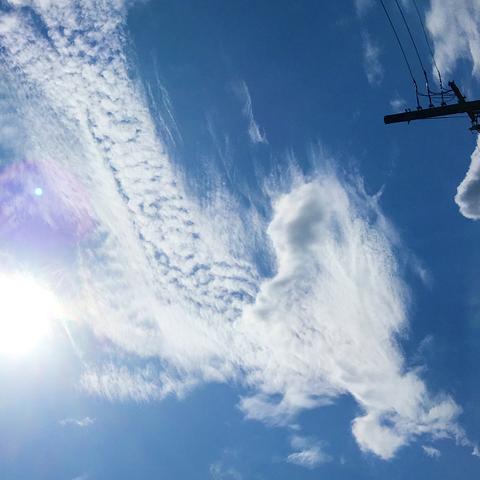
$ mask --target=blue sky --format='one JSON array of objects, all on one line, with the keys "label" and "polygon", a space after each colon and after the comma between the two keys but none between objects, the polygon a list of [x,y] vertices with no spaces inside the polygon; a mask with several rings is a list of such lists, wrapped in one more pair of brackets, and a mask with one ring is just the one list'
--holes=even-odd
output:
[{"label": "blue sky", "polygon": [[[478,237],[480,157],[466,118],[384,126],[383,115],[415,105],[415,95],[398,47],[378,1],[246,1],[0,0],[0,382],[0,470],[4,479],[103,479],[158,478],[230,480],[302,479],[469,478],[479,474],[478,364],[480,360],[477,241]],[[470,99],[478,97],[480,6],[477,0],[418,2],[444,79],[454,79]],[[401,1],[426,64],[433,70],[412,1]],[[386,1],[418,79],[422,77],[394,2]]]}]

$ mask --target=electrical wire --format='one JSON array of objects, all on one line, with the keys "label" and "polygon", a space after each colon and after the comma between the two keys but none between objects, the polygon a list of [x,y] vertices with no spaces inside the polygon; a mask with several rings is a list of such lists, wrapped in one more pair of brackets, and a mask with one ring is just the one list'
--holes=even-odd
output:
[{"label": "electrical wire", "polygon": [[426,87],[427,89],[427,93],[429,97],[429,106],[433,108],[433,104],[430,95],[430,91],[428,78],[426,70],[424,66],[418,49],[416,43],[409,26],[403,11],[398,1],[399,0],[395,0],[395,2],[403,20],[405,26],[407,30],[412,43],[424,75]]},{"label": "electrical wire", "polygon": [[421,25],[425,40],[427,45],[435,68],[439,79],[439,83],[440,89],[442,93],[442,105],[446,104],[445,103],[443,97],[443,86],[442,77],[439,69],[436,62],[434,53],[427,34],[416,0],[412,0],[419,20]]},{"label": "electrical wire", "polygon": [[383,0],[379,0],[388,20],[396,38],[398,44],[401,51],[409,72],[415,88],[416,97],[417,105],[417,109],[422,109],[419,101],[419,95],[418,86],[414,76],[409,62],[402,44],[394,25],[386,7]]},{"label": "electrical wire", "polygon": [[426,71],[425,70],[421,57],[414,38],[411,31],[405,16],[403,10],[398,1],[399,0],[394,0],[400,13],[403,20],[405,26],[408,32],[410,38],[413,45],[422,70]]}]

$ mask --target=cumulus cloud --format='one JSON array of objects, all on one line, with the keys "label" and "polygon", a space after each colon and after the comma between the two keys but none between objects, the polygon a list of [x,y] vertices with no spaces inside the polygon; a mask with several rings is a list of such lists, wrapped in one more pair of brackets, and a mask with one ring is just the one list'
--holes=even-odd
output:
[{"label": "cumulus cloud", "polygon": [[268,143],[265,133],[261,131],[261,130],[254,117],[251,96],[247,84],[242,80],[233,85],[234,92],[242,103],[242,113],[248,124],[248,135],[250,140],[253,144],[264,143],[264,144]]},{"label": "cumulus cloud", "polygon": [[430,457],[436,459],[438,459],[441,455],[441,451],[431,446],[428,446],[422,445],[422,448],[425,454]]},{"label": "cumulus cloud", "polygon": [[87,427],[92,425],[95,423],[95,419],[88,416],[80,419],[70,418],[66,418],[59,421],[60,425],[63,426],[77,426],[81,428]]},{"label": "cumulus cloud", "polygon": [[374,42],[368,33],[364,33],[362,36],[364,67],[368,82],[372,85],[379,85],[383,80],[384,74],[384,70],[380,60],[381,51],[379,46]]},{"label": "cumulus cloud", "polygon": [[[188,195],[181,175],[172,163],[147,106],[144,90],[130,77],[132,68],[126,55],[125,4],[119,0],[57,2],[16,0],[15,5],[30,5],[37,17],[29,17],[28,9],[14,8],[0,20],[1,67],[13,78],[19,113],[30,134],[23,147],[26,160],[10,165],[20,176],[3,169],[0,186],[8,185],[8,198],[2,200],[2,214],[10,234],[20,234],[32,215],[54,234],[69,236],[68,276],[72,278],[61,290],[71,307],[77,327],[93,332],[96,354],[85,357],[86,370],[80,382],[83,390],[115,400],[158,400],[170,394],[183,395],[200,382],[240,382],[248,392],[239,402],[246,416],[277,424],[290,424],[299,412],[333,402],[338,395],[352,395],[362,411],[351,426],[360,448],[386,459],[420,435],[462,437],[456,422],[460,409],[451,398],[433,396],[417,373],[407,369],[398,341],[407,331],[408,290],[397,265],[396,252],[400,248],[392,227],[381,213],[376,199],[365,194],[358,180],[348,182],[332,172],[320,173],[310,180],[299,178],[273,201],[273,215],[267,231],[276,270],[271,278],[261,279],[256,271],[249,227],[254,218],[225,194],[222,205],[201,206]],[[29,188],[41,180],[51,193],[42,202],[30,203]],[[321,454],[312,447],[302,447],[292,454],[295,461],[312,462]],[[244,114],[254,122],[249,92],[243,82]],[[258,127],[251,130],[251,141],[265,141]]]},{"label": "cumulus cloud", "polygon": [[288,455],[287,462],[308,468],[314,468],[324,463],[331,461],[332,457],[324,452],[322,444],[318,441],[314,439],[295,435],[291,440],[291,448],[297,451]]}]

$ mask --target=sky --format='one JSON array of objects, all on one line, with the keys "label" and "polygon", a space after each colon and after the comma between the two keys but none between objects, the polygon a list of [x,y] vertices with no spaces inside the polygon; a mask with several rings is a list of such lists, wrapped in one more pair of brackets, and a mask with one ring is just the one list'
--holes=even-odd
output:
[{"label": "sky", "polygon": [[[1,479],[73,480],[155,478],[230,480],[302,479],[474,478],[480,474],[480,395],[477,365],[480,361],[479,267],[480,147],[466,117],[384,126],[383,115],[416,107],[414,86],[380,2],[369,0],[320,1],[58,0],[0,0],[0,449]],[[433,90],[438,91],[436,64],[445,83],[454,79],[468,99],[478,98],[480,71],[480,2],[476,0],[416,0],[434,57],[430,53],[412,0],[401,0],[400,5],[414,37]],[[384,0],[421,90],[423,74],[395,0]]]}]

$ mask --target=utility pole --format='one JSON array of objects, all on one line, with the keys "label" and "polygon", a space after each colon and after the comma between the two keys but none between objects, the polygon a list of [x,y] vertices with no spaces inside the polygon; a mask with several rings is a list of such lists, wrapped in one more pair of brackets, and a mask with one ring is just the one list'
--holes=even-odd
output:
[{"label": "utility pole", "polygon": [[432,107],[424,109],[420,107],[413,111],[409,109],[402,113],[387,115],[384,118],[384,123],[388,124],[406,122],[410,123],[411,121],[418,120],[442,117],[447,117],[453,115],[465,113],[469,116],[472,124],[470,130],[480,132],[479,116],[480,114],[480,100],[471,101],[467,101],[460,91],[454,81],[450,81],[449,86],[457,98],[458,103],[449,105],[444,104],[438,107]]}]

